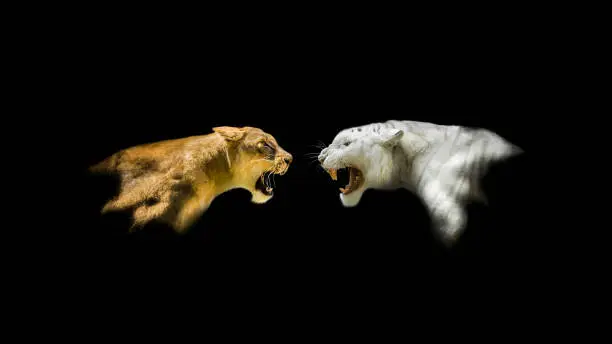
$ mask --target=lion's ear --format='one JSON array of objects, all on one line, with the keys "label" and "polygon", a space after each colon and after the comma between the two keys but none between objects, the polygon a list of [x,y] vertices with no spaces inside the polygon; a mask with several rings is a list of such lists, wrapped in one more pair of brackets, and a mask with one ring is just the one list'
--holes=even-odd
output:
[{"label": "lion's ear", "polygon": [[220,127],[217,127],[213,128],[213,131],[219,134],[229,141],[237,141],[241,140],[244,136],[245,134],[245,130],[241,128],[224,126]]},{"label": "lion's ear", "polygon": [[381,143],[385,146],[392,147],[396,145],[400,140],[403,136],[404,132],[402,130],[398,129],[389,129],[385,130],[380,133]]}]

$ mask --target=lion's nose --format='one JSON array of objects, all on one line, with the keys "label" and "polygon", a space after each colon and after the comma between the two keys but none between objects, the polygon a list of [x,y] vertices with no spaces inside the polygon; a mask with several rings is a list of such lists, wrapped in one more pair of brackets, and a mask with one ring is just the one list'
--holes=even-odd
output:
[{"label": "lion's nose", "polygon": [[287,164],[290,164],[291,163],[293,159],[292,155],[288,153],[285,157],[284,160]]}]

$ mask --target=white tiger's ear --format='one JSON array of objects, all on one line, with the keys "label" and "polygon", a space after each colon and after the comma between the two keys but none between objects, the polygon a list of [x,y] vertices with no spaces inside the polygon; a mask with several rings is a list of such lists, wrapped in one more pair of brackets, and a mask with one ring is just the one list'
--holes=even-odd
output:
[{"label": "white tiger's ear", "polygon": [[385,130],[380,132],[380,134],[381,144],[388,147],[392,147],[396,145],[400,140],[403,136],[404,132],[402,130],[398,129],[387,129]]}]

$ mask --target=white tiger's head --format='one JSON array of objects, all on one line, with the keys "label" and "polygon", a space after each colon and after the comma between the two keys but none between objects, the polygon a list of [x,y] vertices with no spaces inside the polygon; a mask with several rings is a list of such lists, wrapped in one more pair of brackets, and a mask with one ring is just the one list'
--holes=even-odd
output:
[{"label": "white tiger's head", "polygon": [[331,175],[332,179],[337,180],[337,170],[347,169],[349,174],[349,183],[344,188],[340,188],[340,197],[342,204],[346,207],[351,207],[358,204],[365,190],[372,188],[385,189],[393,182],[393,150],[403,136],[403,130],[382,127],[379,123],[346,129],[337,134],[332,143],[320,152],[318,159],[324,169]]}]

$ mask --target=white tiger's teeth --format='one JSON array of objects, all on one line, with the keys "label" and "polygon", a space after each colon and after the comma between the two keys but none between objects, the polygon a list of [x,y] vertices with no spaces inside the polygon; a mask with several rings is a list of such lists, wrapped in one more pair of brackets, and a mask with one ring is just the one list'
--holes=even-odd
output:
[{"label": "white tiger's teeth", "polygon": [[332,168],[331,168],[328,170],[327,171],[330,175],[333,181],[337,180],[337,170]]}]

